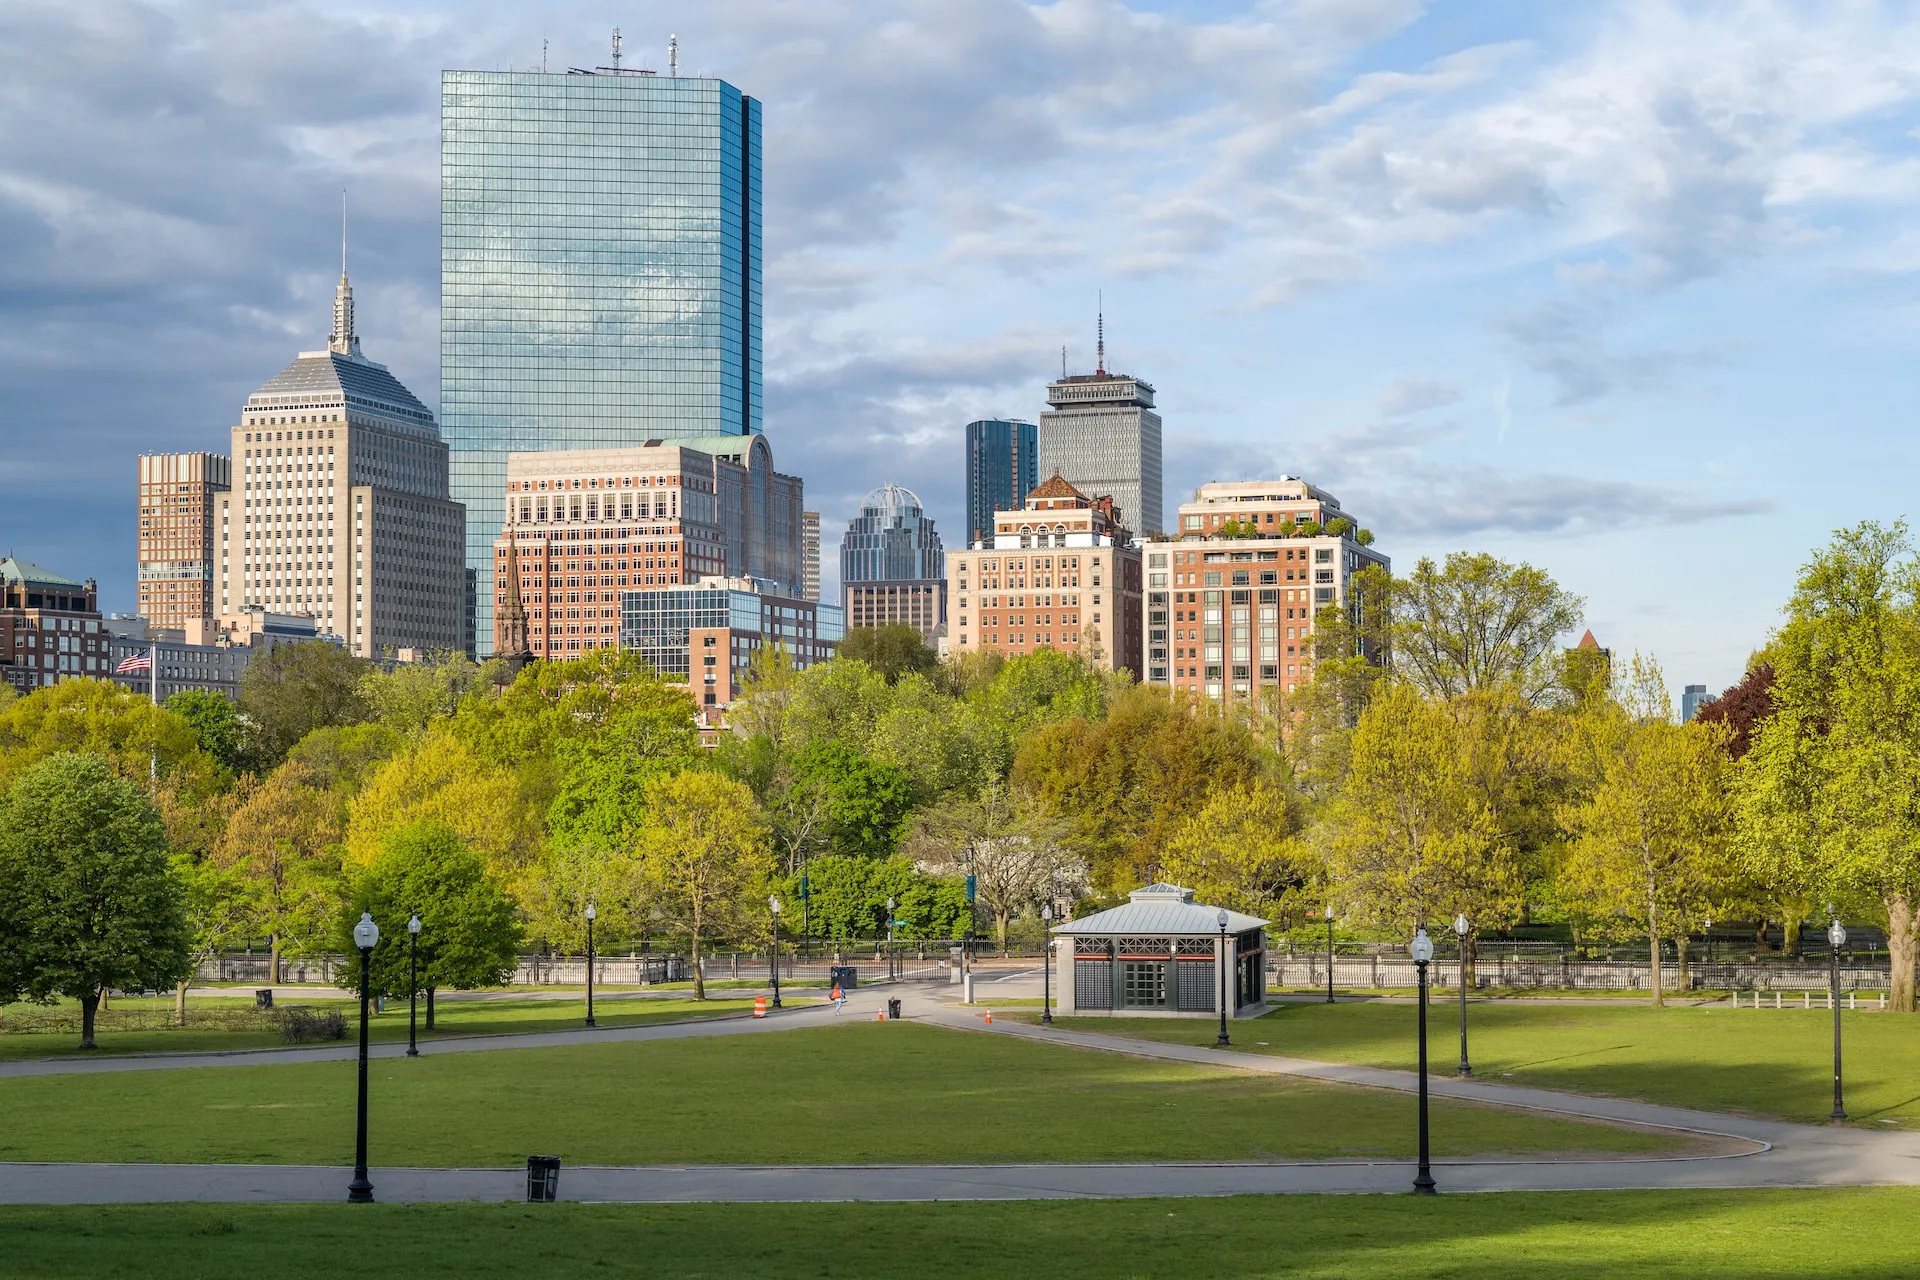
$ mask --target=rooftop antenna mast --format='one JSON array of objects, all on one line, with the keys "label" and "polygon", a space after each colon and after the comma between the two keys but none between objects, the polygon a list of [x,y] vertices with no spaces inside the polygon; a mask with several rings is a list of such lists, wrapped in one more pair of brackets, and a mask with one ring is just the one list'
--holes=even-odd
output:
[{"label": "rooftop antenna mast", "polygon": [[1068,377],[1067,366],[1067,349],[1064,343],[1061,348],[1062,372],[1062,379]]},{"label": "rooftop antenna mast", "polygon": [[1104,361],[1104,324],[1103,291],[1097,295],[1097,367],[1096,372],[1098,376],[1106,376]]},{"label": "rooftop antenna mast", "polygon": [[668,50],[669,77],[677,77],[677,34],[670,33]]},{"label": "rooftop antenna mast", "polygon": [[341,273],[343,278],[347,275],[347,190],[343,188],[342,193],[341,216]]},{"label": "rooftop antenna mast", "polygon": [[549,42],[547,38],[543,37],[542,48],[542,72],[547,74],[548,68],[548,46]]},{"label": "rooftop antenna mast", "polygon": [[612,31],[611,64],[613,69],[617,71],[621,68],[621,33],[619,28],[615,27]]}]

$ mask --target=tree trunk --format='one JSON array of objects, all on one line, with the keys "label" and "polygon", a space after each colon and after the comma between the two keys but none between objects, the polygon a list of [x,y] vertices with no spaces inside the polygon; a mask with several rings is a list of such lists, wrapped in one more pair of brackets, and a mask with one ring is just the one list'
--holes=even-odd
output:
[{"label": "tree trunk", "polygon": [[88,998],[82,1000],[82,1038],[81,1049],[91,1050],[96,1048],[95,1037],[95,1025],[98,1006],[105,997],[105,989],[101,988],[96,992],[89,992]]},{"label": "tree trunk", "polygon": [[426,1018],[425,1029],[430,1032],[435,1029],[435,987],[430,985],[425,989],[426,1003]]},{"label": "tree trunk", "polygon": [[280,984],[282,971],[281,948],[281,936],[276,932],[270,936],[270,951],[269,986],[276,986]]},{"label": "tree trunk", "polygon": [[1888,896],[1885,902],[1888,918],[1888,946],[1891,969],[1889,1006],[1894,1012],[1915,1013],[1916,924],[1914,904],[1907,895]]},{"label": "tree trunk", "polygon": [[176,1026],[184,1028],[186,1024],[186,995],[189,983],[183,980],[176,984],[175,1018]]},{"label": "tree trunk", "polygon": [[1007,957],[1007,936],[1009,924],[1009,913],[996,909],[994,913],[997,939],[999,948],[1002,958]]},{"label": "tree trunk", "polygon": [[1662,982],[1662,960],[1659,934],[1650,921],[1650,1006],[1658,1008],[1664,1005]]},{"label": "tree trunk", "polygon": [[1686,933],[1682,932],[1676,936],[1676,978],[1675,987],[1676,991],[1684,994],[1691,989],[1689,964],[1689,941]]},{"label": "tree trunk", "polygon": [[1477,933],[1470,933],[1460,943],[1463,961],[1462,984],[1465,989],[1472,990],[1477,989]]},{"label": "tree trunk", "polygon": [[1788,958],[1799,958],[1801,954],[1800,938],[1802,921],[1797,910],[1791,918],[1783,921],[1783,955]]},{"label": "tree trunk", "polygon": [[693,978],[693,998],[697,1001],[703,1001],[706,997],[704,987],[704,976],[702,968],[700,931],[696,928],[691,934],[690,956]]}]

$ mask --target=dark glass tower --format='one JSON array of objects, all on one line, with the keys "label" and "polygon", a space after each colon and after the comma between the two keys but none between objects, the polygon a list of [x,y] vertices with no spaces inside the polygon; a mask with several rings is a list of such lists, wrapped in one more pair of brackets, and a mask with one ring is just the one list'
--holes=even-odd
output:
[{"label": "dark glass tower", "polygon": [[969,423],[966,429],[967,473],[967,515],[966,545],[993,536],[995,511],[1020,510],[1028,493],[1039,484],[1037,426],[1019,420],[982,420]]},{"label": "dark glass tower", "polygon": [[[493,577],[492,548],[502,523],[507,456],[510,452],[638,446],[649,440],[751,434],[761,429],[761,115],[759,103],[722,80],[635,73],[443,72],[442,239],[442,432],[451,450],[451,495],[467,507],[467,565],[485,581]],[[474,634],[485,652],[494,634],[491,592],[479,592]]]}]

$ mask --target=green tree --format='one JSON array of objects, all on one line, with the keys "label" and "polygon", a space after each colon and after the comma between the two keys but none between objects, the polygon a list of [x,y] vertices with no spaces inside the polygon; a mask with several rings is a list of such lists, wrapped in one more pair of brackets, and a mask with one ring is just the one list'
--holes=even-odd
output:
[{"label": "green tree", "polygon": [[257,912],[256,887],[235,869],[207,856],[177,853],[171,857],[172,874],[180,888],[182,905],[190,941],[189,968],[175,983],[175,1020],[177,1026],[186,1026],[186,993],[198,966],[230,948],[246,936],[247,925]]},{"label": "green tree", "polygon": [[1270,783],[1217,788],[1199,810],[1176,828],[1164,852],[1160,870],[1163,879],[1193,889],[1198,900],[1278,921],[1289,928],[1302,911],[1312,911],[1319,903],[1326,870],[1302,835],[1302,818],[1297,801]]},{"label": "green tree", "polygon": [[434,721],[452,715],[469,689],[479,681],[479,668],[461,652],[437,652],[425,661],[395,664],[388,670],[372,669],[361,676],[357,693],[372,718],[404,734],[419,735]]},{"label": "green tree", "polygon": [[1428,702],[1410,685],[1396,681],[1379,691],[1361,719],[1352,743],[1352,767],[1343,791],[1329,809],[1323,829],[1330,849],[1333,895],[1348,914],[1363,923],[1406,938],[1419,926],[1466,913],[1477,929],[1511,923],[1522,907],[1522,878],[1512,850],[1467,764],[1456,717],[1443,705]]},{"label": "green tree", "polygon": [[30,765],[15,780],[0,807],[0,899],[9,903],[13,929],[11,973],[0,974],[1,994],[44,1000],[63,995],[81,1002],[83,1048],[94,1049],[95,1015],[102,993],[112,987],[148,988],[169,986],[190,971],[190,942],[178,884],[169,873],[164,829],[154,805],[104,759],[64,752]]},{"label": "green tree", "polygon": [[[440,987],[465,990],[505,984],[515,972],[521,933],[510,897],[490,875],[485,860],[454,830],[434,822],[421,822],[389,831],[376,858],[354,878],[345,909],[338,914],[334,934],[335,947],[354,956],[352,929],[364,912],[370,912],[381,933],[370,961],[370,989],[376,994],[409,994],[409,917],[417,914],[423,923],[417,945],[419,988],[427,996],[427,1029],[434,1030],[434,995]],[[346,985],[358,992],[359,965],[351,963]]]},{"label": "green tree", "polygon": [[845,853],[884,857],[896,847],[913,805],[913,788],[904,770],[892,765],[878,763],[848,746],[818,741],[799,754],[794,764],[797,784],[817,786],[825,799],[825,820],[822,833],[831,846]]},{"label": "green tree", "polygon": [[277,766],[295,744],[316,728],[357,723],[369,718],[358,688],[369,665],[333,643],[316,641],[277,645],[255,652],[240,680],[239,707],[247,722],[242,754],[248,767],[261,774]]},{"label": "green tree", "polygon": [[706,938],[755,929],[765,914],[763,897],[774,868],[763,824],[748,787],[715,771],[691,770],[657,779],[648,787],[646,825],[642,832],[640,870],[650,904],[662,918],[688,935],[696,1001],[706,998],[700,966]]},{"label": "green tree", "polygon": [[340,859],[339,843],[344,835],[344,804],[338,795],[317,782],[305,764],[291,759],[246,791],[230,818],[214,858],[218,866],[235,874],[246,886],[251,909],[246,925],[249,936],[266,935],[270,946],[270,983],[282,982],[286,954],[305,951],[328,936],[339,893]]},{"label": "green tree", "polygon": [[107,760],[119,775],[151,790],[156,776],[161,787],[200,797],[216,789],[219,770],[213,759],[202,749],[195,731],[187,721],[153,705],[150,699],[109,680],[76,678],[39,690],[0,707],[0,788],[38,761],[59,753],[80,752]]},{"label": "green tree", "polygon": [[529,866],[537,856],[540,840],[539,821],[523,792],[520,779],[507,768],[487,763],[448,729],[431,730],[377,769],[350,802],[344,853],[349,866],[370,865],[391,832],[428,820],[453,829],[472,847],[499,864],[503,871]]},{"label": "green tree", "polygon": [[201,750],[222,768],[230,772],[238,766],[242,728],[239,715],[232,701],[223,695],[209,690],[188,689],[175,693],[165,702],[165,711],[189,724]]},{"label": "green tree", "polygon": [[1570,808],[1563,817],[1573,841],[1559,884],[1561,898],[1593,919],[1632,919],[1647,932],[1651,959],[1650,1004],[1662,1006],[1661,939],[1683,939],[1711,915],[1732,878],[1727,843],[1728,813],[1724,732],[1709,726],[1672,724],[1662,691],[1654,714],[1620,716],[1601,784],[1587,802]]},{"label": "green tree", "polygon": [[938,667],[938,654],[927,645],[918,630],[906,624],[895,622],[875,628],[859,627],[849,628],[836,650],[836,658],[862,662],[883,677],[888,684],[894,684],[903,674],[927,674]]},{"label": "green tree", "polygon": [[910,844],[917,863],[939,875],[975,881],[975,900],[991,917],[997,945],[1005,952],[1008,925],[1017,916],[1041,902],[1069,902],[1086,891],[1087,865],[1067,847],[1068,824],[997,780],[973,795],[955,794],[920,813]]},{"label": "green tree", "polygon": [[1556,685],[1556,639],[1579,624],[1584,601],[1562,590],[1548,574],[1527,564],[1513,565],[1485,553],[1449,553],[1442,567],[1423,557],[1409,577],[1395,581],[1392,657],[1396,670],[1425,695],[1438,700],[1514,682],[1531,701],[1549,699]]}]

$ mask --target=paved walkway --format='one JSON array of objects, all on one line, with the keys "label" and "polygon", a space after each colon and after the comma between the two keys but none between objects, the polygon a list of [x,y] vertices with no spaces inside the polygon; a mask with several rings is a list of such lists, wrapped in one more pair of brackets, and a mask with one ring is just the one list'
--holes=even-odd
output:
[{"label": "paved walkway", "polygon": [[[935,1201],[1307,1193],[1379,1193],[1408,1191],[1413,1170],[1406,1162],[1174,1163],[1129,1164],[803,1167],[680,1166],[564,1168],[560,1186],[563,1199],[624,1202]],[[1435,1097],[1680,1131],[1714,1138],[1727,1154],[1637,1159],[1435,1162],[1435,1174],[1444,1191],[1655,1189],[1920,1185],[1920,1135],[1784,1123],[1448,1077],[1429,1077]],[[344,1199],[349,1170],[308,1166],[0,1164],[0,1203],[219,1202],[330,1202]],[[910,1016],[939,1026],[1143,1057],[1407,1092],[1418,1086],[1412,1073],[1152,1042],[1003,1021],[988,1025],[980,1012],[952,1004],[941,993],[908,994]],[[423,1053],[772,1032],[835,1020],[829,1007],[784,1010],[771,1018],[441,1041]],[[523,1169],[374,1169],[371,1176],[381,1200],[419,1202],[512,1200],[524,1196]],[[23,1068],[134,1070],[258,1061],[260,1054],[11,1064],[5,1074],[48,1074]],[[354,1050],[270,1050],[275,1061],[339,1060]],[[890,992],[859,991],[842,1018],[870,1017]],[[378,1046],[381,1057],[404,1046]]]}]

